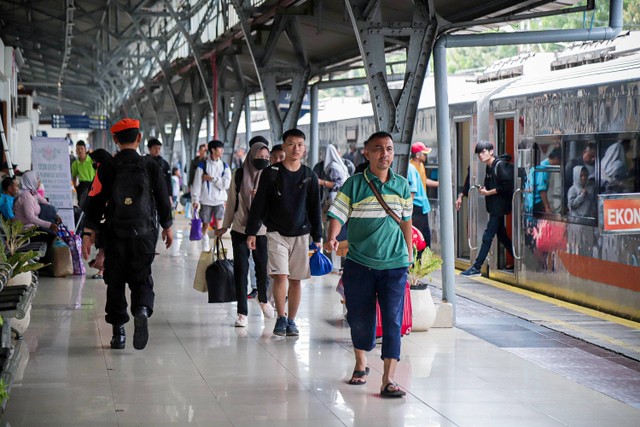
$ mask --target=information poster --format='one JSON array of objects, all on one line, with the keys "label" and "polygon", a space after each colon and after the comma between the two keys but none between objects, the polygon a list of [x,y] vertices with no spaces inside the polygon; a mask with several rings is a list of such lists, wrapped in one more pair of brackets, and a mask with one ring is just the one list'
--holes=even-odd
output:
[{"label": "information poster", "polygon": [[71,182],[70,159],[68,146],[68,142],[63,138],[54,138],[34,137],[32,143],[32,168],[37,173],[41,180],[45,190],[45,196],[49,201],[49,203],[56,207],[63,222],[70,230],[74,230],[75,226],[73,210],[73,198]]}]

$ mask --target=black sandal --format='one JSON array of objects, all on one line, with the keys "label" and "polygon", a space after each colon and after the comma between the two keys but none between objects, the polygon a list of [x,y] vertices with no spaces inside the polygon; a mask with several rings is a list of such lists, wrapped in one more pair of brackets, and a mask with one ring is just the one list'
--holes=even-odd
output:
[{"label": "black sandal", "polygon": [[352,377],[348,382],[348,384],[353,385],[363,385],[367,383],[366,378],[370,372],[370,368],[366,367],[364,371],[358,371],[354,370],[352,376]]},{"label": "black sandal", "polygon": [[[393,383],[388,383],[381,391],[380,393],[381,397],[388,398],[398,398],[403,397],[407,394],[406,393],[405,391],[400,389],[400,388],[397,384]],[[390,386],[396,388],[396,390],[390,390]]]}]

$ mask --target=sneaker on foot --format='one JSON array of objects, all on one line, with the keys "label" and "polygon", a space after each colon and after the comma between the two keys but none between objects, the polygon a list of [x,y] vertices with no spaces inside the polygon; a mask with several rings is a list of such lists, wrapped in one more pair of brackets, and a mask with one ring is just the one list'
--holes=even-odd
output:
[{"label": "sneaker on foot", "polygon": [[268,303],[260,303],[260,306],[264,316],[266,319],[270,319],[274,317],[275,317],[275,312],[272,305]]},{"label": "sneaker on foot", "polygon": [[247,296],[248,299],[252,299],[257,298],[258,293],[257,289],[252,289],[252,290]]},{"label": "sneaker on foot", "polygon": [[477,276],[481,274],[481,271],[473,266],[470,267],[470,268],[462,272],[461,275],[467,277]]},{"label": "sneaker on foot", "polygon": [[273,334],[279,336],[283,336],[287,335],[288,322],[286,317],[278,317],[273,332]]},{"label": "sneaker on foot", "polygon": [[289,336],[299,336],[299,331],[296,325],[294,320],[290,319],[287,319],[288,325],[287,323],[286,331],[286,335]]},{"label": "sneaker on foot", "polygon": [[248,321],[247,316],[242,314],[238,314],[238,318],[235,323],[235,327],[247,327],[248,325]]},{"label": "sneaker on foot", "polygon": [[201,241],[201,247],[203,252],[209,251],[210,249],[210,242],[209,237],[208,235],[204,235]]}]

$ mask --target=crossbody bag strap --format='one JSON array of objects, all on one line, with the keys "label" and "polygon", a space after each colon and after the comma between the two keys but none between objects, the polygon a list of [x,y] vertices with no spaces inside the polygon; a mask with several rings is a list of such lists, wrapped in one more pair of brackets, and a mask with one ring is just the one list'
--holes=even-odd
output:
[{"label": "crossbody bag strap", "polygon": [[370,180],[366,180],[373,193],[385,212],[395,220],[399,225],[403,222],[398,215],[392,210],[384,200],[378,190],[375,186]]}]

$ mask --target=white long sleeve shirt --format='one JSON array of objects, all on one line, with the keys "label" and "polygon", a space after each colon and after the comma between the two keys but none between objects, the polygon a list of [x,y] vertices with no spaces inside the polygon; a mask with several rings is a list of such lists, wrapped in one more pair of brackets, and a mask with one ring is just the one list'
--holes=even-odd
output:
[{"label": "white long sleeve shirt", "polygon": [[[230,167],[220,159],[212,160],[209,156],[204,163],[204,169],[200,166],[197,167],[191,191],[192,201],[201,205],[214,206],[220,205],[225,203],[227,199],[227,191],[230,186],[232,173]],[[204,173],[212,177],[212,181],[203,181],[202,177]]]}]

